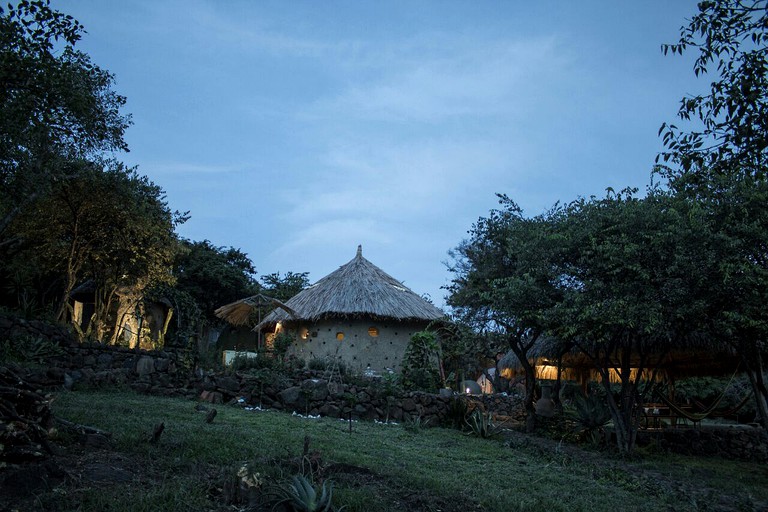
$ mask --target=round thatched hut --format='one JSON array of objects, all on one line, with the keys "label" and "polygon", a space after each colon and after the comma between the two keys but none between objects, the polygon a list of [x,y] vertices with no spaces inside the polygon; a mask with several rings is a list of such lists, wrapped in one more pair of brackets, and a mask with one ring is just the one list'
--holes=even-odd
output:
[{"label": "round thatched hut", "polygon": [[359,245],[354,259],[299,293],[285,303],[285,307],[277,308],[255,327],[270,335],[285,331],[295,338],[289,353],[305,360],[337,357],[349,367],[379,371],[387,369],[398,370],[411,335],[425,328],[430,322],[443,318],[444,313],[362,256],[362,249]]}]

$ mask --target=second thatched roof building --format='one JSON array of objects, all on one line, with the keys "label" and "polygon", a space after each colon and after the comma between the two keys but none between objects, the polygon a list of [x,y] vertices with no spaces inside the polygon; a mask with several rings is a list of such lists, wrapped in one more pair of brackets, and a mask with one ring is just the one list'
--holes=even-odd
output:
[{"label": "second thatched roof building", "polygon": [[336,357],[353,368],[382,371],[386,369],[399,370],[401,361],[411,335],[425,328],[429,323],[444,317],[444,313],[362,256],[362,249],[359,245],[355,258],[293,297],[285,303],[286,308],[276,308],[256,328],[270,334],[287,333],[295,338],[289,353],[306,360]]}]

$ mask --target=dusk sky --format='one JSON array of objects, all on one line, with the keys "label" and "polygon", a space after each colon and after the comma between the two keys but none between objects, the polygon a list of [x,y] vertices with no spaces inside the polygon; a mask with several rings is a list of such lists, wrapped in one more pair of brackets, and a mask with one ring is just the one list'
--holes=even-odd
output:
[{"label": "dusk sky", "polygon": [[126,134],[131,153],[115,155],[165,189],[171,208],[191,212],[191,219],[178,230],[183,237],[239,248],[249,255],[260,274],[309,271],[312,283],[353,258],[360,243],[364,256],[419,294],[429,294],[438,307],[444,305],[448,252],[464,238],[474,222],[497,205],[496,193],[506,193],[530,215],[581,196],[603,195],[606,188],[646,187],[661,142],[657,134],[662,121],[673,121],[682,95],[704,91],[706,80],[695,81],[691,68],[692,56],[662,56],[660,44],[677,40],[680,27],[695,13],[696,1],[408,2],[164,1],[53,0],[54,7],[77,18],[88,32],[78,46],[100,66],[116,74],[115,90],[129,99],[125,110],[135,123]]}]

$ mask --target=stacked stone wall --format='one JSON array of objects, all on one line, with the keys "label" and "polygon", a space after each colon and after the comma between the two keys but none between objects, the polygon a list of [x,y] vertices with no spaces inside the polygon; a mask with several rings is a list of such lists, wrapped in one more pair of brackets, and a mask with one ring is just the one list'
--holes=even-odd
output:
[{"label": "stacked stone wall", "polygon": [[740,425],[731,427],[711,427],[707,426],[695,428],[668,428],[658,431],[641,431],[638,436],[638,444],[643,447],[654,443],[663,450],[688,455],[697,455],[716,456],[731,459],[768,463],[768,434],[761,428]]},{"label": "stacked stone wall", "polygon": [[[450,424],[461,411],[479,408],[513,422],[524,422],[525,415],[521,395],[462,395],[444,396],[417,392],[393,394],[378,384],[327,382],[322,372],[303,371],[290,378],[267,373],[215,373],[194,368],[186,350],[141,351],[113,346],[78,344],[65,328],[37,321],[31,321],[0,315],[0,339],[21,336],[49,339],[60,347],[57,355],[51,356],[36,370],[24,369],[25,379],[43,388],[62,389],[123,386],[142,393],[203,399],[215,403],[233,403],[305,414],[374,421],[418,422],[422,425],[434,426]],[[661,449],[683,454],[717,456],[733,459],[768,462],[768,435],[762,429],[741,426],[730,428],[672,428],[653,432],[641,431],[638,436],[640,446],[656,443]]]}]

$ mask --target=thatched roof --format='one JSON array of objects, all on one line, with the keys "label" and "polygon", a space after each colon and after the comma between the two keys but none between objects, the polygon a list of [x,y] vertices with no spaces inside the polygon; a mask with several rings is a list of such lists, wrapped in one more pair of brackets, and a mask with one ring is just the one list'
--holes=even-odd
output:
[{"label": "thatched roof", "polygon": [[250,320],[252,312],[257,308],[267,306],[281,308],[291,315],[295,315],[294,311],[284,304],[276,299],[260,294],[258,294],[220,307],[214,312],[217,317],[225,320],[231,324],[236,326],[240,326],[248,324]]},{"label": "thatched roof", "polygon": [[443,312],[363,257],[361,247],[359,246],[354,259],[299,293],[286,302],[286,306],[294,311],[294,316],[282,309],[273,310],[257,327],[265,327],[281,321],[316,321],[324,318],[335,317],[353,318],[368,317],[401,321],[408,320],[436,320],[446,316]]}]

